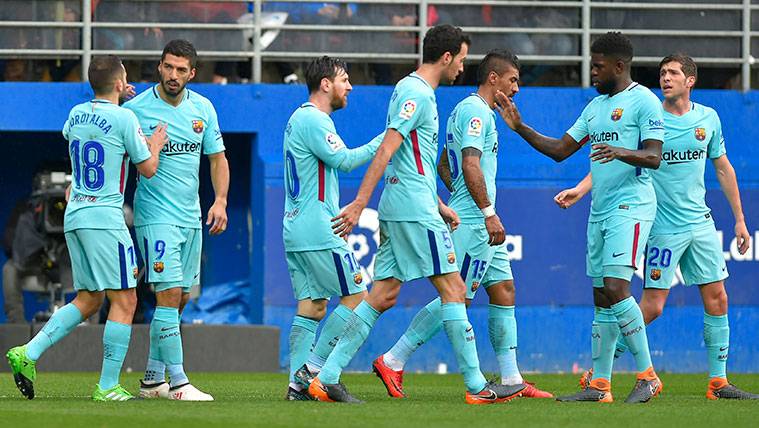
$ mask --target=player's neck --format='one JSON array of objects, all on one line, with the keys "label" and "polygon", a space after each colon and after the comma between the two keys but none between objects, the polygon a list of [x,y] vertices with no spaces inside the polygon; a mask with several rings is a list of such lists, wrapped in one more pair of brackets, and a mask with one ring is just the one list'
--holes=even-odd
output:
[{"label": "player's neck", "polygon": [[494,91],[490,90],[484,85],[483,85],[478,88],[477,93],[488,105],[491,108],[495,108],[495,95]]},{"label": "player's neck", "polygon": [[671,114],[678,116],[681,116],[689,112],[691,108],[691,102],[688,94],[687,93],[682,96],[670,98],[665,98],[663,105],[664,110]]},{"label": "player's neck", "polygon": [[171,96],[164,91],[162,86],[160,83],[157,88],[158,93],[160,98],[167,103],[175,107],[179,106],[184,98],[185,94],[186,88],[182,89],[182,91],[175,96]]},{"label": "player's neck", "polygon": [[310,96],[308,101],[316,106],[317,109],[329,115],[333,112],[333,107],[332,109],[331,103],[328,97],[322,96],[318,93]]},{"label": "player's neck", "polygon": [[96,94],[94,98],[96,100],[104,100],[109,102],[115,105],[119,105],[119,94],[115,92],[114,92],[110,94],[100,95]]},{"label": "player's neck", "polygon": [[416,74],[424,80],[434,89],[438,87],[443,70],[438,68],[435,64],[426,64],[422,63],[416,70]]}]

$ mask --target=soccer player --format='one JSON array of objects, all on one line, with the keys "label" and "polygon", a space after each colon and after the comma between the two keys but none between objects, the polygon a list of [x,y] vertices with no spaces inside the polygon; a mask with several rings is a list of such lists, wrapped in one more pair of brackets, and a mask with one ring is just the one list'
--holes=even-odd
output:
[{"label": "soccer player", "polygon": [[[461,275],[467,287],[466,302],[468,306],[479,288],[486,288],[490,301],[488,308],[488,327],[490,340],[500,367],[502,385],[520,385],[524,383],[518,368],[516,359],[517,337],[514,310],[515,293],[513,277],[505,243],[505,230],[495,210],[497,158],[499,145],[494,112],[496,91],[500,91],[511,98],[518,93],[519,65],[517,56],[507,50],[493,50],[487,54],[478,67],[478,89],[458,104],[448,118],[445,149],[438,165],[438,173],[451,192],[449,206],[458,213],[462,224],[451,234]],[[439,332],[443,327],[441,317],[441,300],[437,298],[419,311],[404,334],[389,351],[377,358],[373,364],[373,370],[382,381],[391,397],[401,398],[406,396],[403,390],[403,367],[413,352]],[[551,398],[551,394],[529,385],[521,392],[523,397]]]},{"label": "soccer player", "polygon": [[[657,200],[657,213],[648,242],[644,265],[644,287],[640,305],[646,325],[661,316],[677,267],[681,269],[686,285],[698,284],[704,307],[703,334],[707,351],[709,375],[706,397],[710,399],[759,399],[759,395],[742,391],[727,381],[726,371],[729,343],[728,305],[724,282],[728,274],[722,250],[711,213],[705,201],[704,171],[707,157],[712,160],[719,183],[732,209],[735,220],[734,229],[740,254],[744,254],[749,248],[751,238],[746,226],[735,172],[727,157],[720,119],[713,109],[691,101],[690,94],[697,81],[697,65],[688,55],[674,53],[660,61],[660,85],[664,96],[665,144],[666,149],[661,167],[652,174]],[[590,190],[592,178],[590,174],[577,187],[560,192],[554,199],[563,209],[571,206]],[[619,337],[614,358],[620,356],[629,348],[623,339]],[[581,384],[587,384],[588,371],[581,380]]]},{"label": "soccer player", "polygon": [[380,245],[375,262],[374,283],[366,299],[355,308],[342,336],[318,375],[309,386],[309,394],[321,401],[358,402],[339,381],[341,372],[365,340],[380,314],[395,304],[402,282],[428,277],[441,296],[443,325],[452,344],[467,387],[466,403],[483,404],[505,401],[519,394],[525,386],[509,387],[487,382],[479,369],[474,333],[468,321],[465,305],[465,285],[458,273],[454,248],[446,223],[456,227],[459,221],[455,212],[441,202],[437,195],[435,167],[437,152],[438,114],[433,90],[441,83],[452,83],[463,70],[463,61],[467,54],[470,39],[459,29],[448,24],[431,28],[424,37],[423,65],[397,84],[390,101],[384,138],[363,180],[356,198],[334,220],[333,229],[337,235],[346,236],[356,224],[376,185],[384,172],[385,184],[379,205],[380,225]]},{"label": "soccer player", "polygon": [[[298,108],[289,119],[284,136],[283,153],[286,189],[283,223],[283,238],[287,256],[288,267],[295,297],[298,303],[289,338],[290,350],[290,382],[286,396],[286,400],[311,400],[307,393],[308,384],[320,370],[339,338],[353,310],[366,296],[366,283],[361,273],[361,269],[346,241],[332,233],[331,219],[339,213],[339,191],[338,170],[348,172],[369,161],[375,154],[382,138],[376,138],[370,143],[355,149],[348,149],[338,135],[330,115],[347,105],[348,95],[352,89],[347,71],[347,65],[339,59],[324,56],[312,61],[306,69],[306,81],[309,92],[309,100]],[[328,301],[333,296],[340,296],[340,303],[330,314],[315,345],[316,331],[325,314]]]},{"label": "soccer player", "polygon": [[591,75],[593,84],[600,95],[590,102],[572,127],[559,139],[543,136],[525,124],[513,102],[503,92],[496,95],[502,108],[501,115],[509,126],[537,150],[558,162],[576,152],[588,141],[592,143],[591,170],[594,176],[592,205],[587,230],[587,274],[593,280],[595,313],[592,331],[593,377],[586,388],[573,396],[559,397],[559,401],[583,401],[612,402],[611,379],[615,343],[620,334],[625,337],[635,358],[638,373],[636,385],[625,401],[631,403],[647,402],[662,391],[662,384],[652,366],[643,316],[630,291],[629,283],[635,270],[638,254],[642,254],[656,211],[656,200],[649,170],[659,168],[664,134],[661,105],[655,95],[648,89],[632,81],[629,74],[634,50],[629,39],[618,32],[609,32],[596,39],[591,46]]},{"label": "soccer player", "polygon": [[[218,235],[226,230],[227,220],[226,207],[229,182],[229,168],[215,109],[209,100],[185,86],[195,76],[196,50],[190,42],[183,40],[172,40],[165,46],[158,68],[160,82],[123,105],[135,112],[143,128],[151,131],[159,123],[167,123],[170,142],[164,148],[161,156],[162,167],[153,178],[138,180],[134,203],[136,234],[145,263],[146,281],[155,287],[157,303],[150,329],[150,348],[145,375],[141,383],[140,396],[144,398],[162,397],[176,400],[199,401],[212,401],[212,396],[200,391],[190,383],[183,367],[183,354],[180,330],[180,314],[188,300],[191,287],[199,284],[202,237],[201,212],[198,193],[201,152],[208,156],[215,200],[208,212],[206,224],[211,235]],[[170,384],[165,383],[165,371],[169,372]]]},{"label": "soccer player", "polygon": [[6,354],[18,389],[29,399],[35,398],[34,383],[36,376],[36,362],[45,351],[66,336],[80,323],[98,311],[106,295],[109,299],[110,307],[103,335],[103,361],[100,379],[91,398],[97,401],[124,401],[134,397],[119,384],[119,375],[130,341],[132,321],[137,299],[135,290],[137,271],[134,246],[126,226],[122,209],[124,198],[123,194],[128,172],[127,159],[131,159],[140,174],[148,178],[155,174],[159,163],[159,154],[167,139],[165,125],[159,124],[148,142],[145,137],[134,114],[118,105],[119,97],[127,89],[126,72],[119,57],[110,55],[93,57],[88,69],[88,78],[96,98],[73,107],[63,128],[63,136],[68,141],[73,175],[72,183],[67,191],[68,201],[64,218],[64,232],[71,259],[74,284],[77,294],[73,301],[55,312],[39,332],[27,344],[10,349]]}]

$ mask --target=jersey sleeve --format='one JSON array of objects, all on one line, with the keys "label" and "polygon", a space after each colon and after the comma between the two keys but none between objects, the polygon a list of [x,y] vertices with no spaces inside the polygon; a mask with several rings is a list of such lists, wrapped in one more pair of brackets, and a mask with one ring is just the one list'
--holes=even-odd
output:
[{"label": "jersey sleeve", "polygon": [[489,117],[487,112],[472,106],[462,106],[463,108],[457,113],[455,125],[461,137],[460,144],[460,149],[469,148],[477,148],[480,152],[484,151],[485,139],[487,132],[485,128],[485,122]]},{"label": "jersey sleeve", "polygon": [[202,144],[203,150],[203,154],[208,155],[225,151],[225,148],[222,135],[220,131],[217,114],[214,108],[209,101],[207,108],[208,112],[207,119],[207,123],[204,132]]},{"label": "jersey sleeve", "polygon": [[664,126],[663,111],[660,100],[654,95],[650,93],[650,96],[643,97],[638,114],[638,124],[640,131],[640,141],[649,140],[656,140],[664,142]]},{"label": "jersey sleeve", "polygon": [[726,154],[726,151],[724,137],[722,131],[721,122],[718,115],[714,111],[713,116],[714,116],[713,121],[714,131],[708,144],[707,149],[707,154],[710,159],[715,159],[720,157]]},{"label": "jersey sleeve", "polygon": [[407,93],[402,93],[389,105],[387,129],[396,129],[405,139],[415,129],[417,128],[430,108],[432,108],[432,101],[429,96],[422,93],[413,94]]},{"label": "jersey sleeve", "polygon": [[70,118],[67,118],[64,124],[62,131],[63,138],[68,141],[69,141],[70,122]]},{"label": "jersey sleeve", "polygon": [[148,159],[152,156],[148,146],[146,138],[143,133],[136,115],[131,110],[125,110],[125,123],[123,139],[127,153],[134,164],[138,164]]},{"label": "jersey sleeve", "polygon": [[353,149],[349,149],[337,133],[332,122],[328,120],[321,120],[314,123],[308,133],[306,140],[310,150],[313,154],[328,166],[344,172],[348,172],[365,163],[372,159],[384,136],[384,133],[379,135],[363,146]]},{"label": "jersey sleeve", "polygon": [[579,144],[583,145],[588,139],[589,132],[587,124],[586,116],[592,102],[584,108],[580,115],[572,126],[566,132],[571,138]]}]

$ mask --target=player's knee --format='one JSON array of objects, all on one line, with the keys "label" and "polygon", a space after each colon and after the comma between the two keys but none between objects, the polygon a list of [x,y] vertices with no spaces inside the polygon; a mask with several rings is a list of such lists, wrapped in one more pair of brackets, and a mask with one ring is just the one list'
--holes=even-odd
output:
[{"label": "player's knee", "polygon": [[368,294],[366,290],[365,290],[358,293],[342,297],[340,300],[340,303],[345,306],[352,310],[362,301],[366,298]]},{"label": "player's knee", "polygon": [[726,314],[728,309],[728,297],[724,287],[722,287],[707,296],[704,300],[705,311],[711,315],[717,316]]},{"label": "player's knee", "polygon": [[157,305],[167,307],[179,308],[182,302],[182,290],[180,287],[176,287],[161,291],[156,294]]}]

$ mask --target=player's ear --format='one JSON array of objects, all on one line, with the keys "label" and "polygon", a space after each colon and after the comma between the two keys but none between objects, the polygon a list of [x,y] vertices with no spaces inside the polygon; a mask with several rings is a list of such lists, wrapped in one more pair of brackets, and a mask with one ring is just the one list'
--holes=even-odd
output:
[{"label": "player's ear", "polygon": [[327,77],[323,77],[320,82],[320,90],[328,94],[330,90],[333,82]]},{"label": "player's ear", "polygon": [[442,63],[444,66],[448,66],[452,63],[453,59],[453,55],[448,51],[447,51],[443,54],[442,59]]},{"label": "player's ear", "polygon": [[696,77],[694,76],[689,76],[687,77],[686,78],[686,87],[689,89],[693,88],[695,85],[696,81]]},{"label": "player's ear", "polygon": [[193,79],[195,77],[196,73],[196,68],[192,67],[190,72],[189,75],[188,81]]}]

